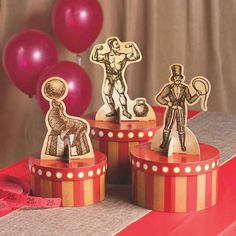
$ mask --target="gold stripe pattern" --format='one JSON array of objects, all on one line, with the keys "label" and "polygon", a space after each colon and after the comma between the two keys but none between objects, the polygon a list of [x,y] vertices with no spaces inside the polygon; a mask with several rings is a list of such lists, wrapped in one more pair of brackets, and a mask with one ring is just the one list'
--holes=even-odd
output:
[{"label": "gold stripe pattern", "polygon": [[130,157],[131,152],[131,148],[134,146],[139,144],[139,142],[128,142],[129,158],[130,159],[131,155]]},{"label": "gold stripe pattern", "polygon": [[52,182],[48,180],[42,179],[41,180],[41,197],[52,197]]},{"label": "gold stripe pattern", "polygon": [[89,180],[85,180],[84,183],[84,205],[88,205],[94,203],[93,192],[93,179],[87,179]]},{"label": "gold stripe pattern", "polygon": [[74,193],[73,186],[73,181],[62,181],[62,205],[66,207],[70,207],[74,206],[74,202],[73,191]]},{"label": "gold stripe pattern", "polygon": [[154,210],[164,211],[164,190],[165,186],[164,183],[165,177],[160,175],[155,175],[154,178]]},{"label": "gold stripe pattern", "polygon": [[105,196],[105,175],[104,174],[100,176],[100,200],[104,200]]},{"label": "gold stripe pattern", "polygon": [[108,171],[107,176],[110,182],[116,182],[119,180],[117,179],[119,175],[118,174],[118,142],[108,142]]},{"label": "gold stripe pattern", "polygon": [[146,203],[145,205],[145,173],[141,171],[137,170],[137,204],[140,206],[145,207]]},{"label": "gold stripe pattern", "polygon": [[211,204],[212,206],[216,204],[217,192],[217,177],[218,171],[216,170],[215,169],[212,173],[212,193]]},{"label": "gold stripe pattern", "polygon": [[203,175],[198,175],[197,178],[197,209],[195,210],[199,211],[205,209],[205,204],[206,188],[206,174],[201,174]]},{"label": "gold stripe pattern", "polygon": [[181,176],[183,177],[175,177],[175,212],[186,212],[187,210],[187,177],[185,176]]}]

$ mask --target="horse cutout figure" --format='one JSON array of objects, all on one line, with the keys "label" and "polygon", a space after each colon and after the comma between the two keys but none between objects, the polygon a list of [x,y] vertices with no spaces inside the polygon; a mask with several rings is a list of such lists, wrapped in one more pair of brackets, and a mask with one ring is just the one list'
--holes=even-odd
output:
[{"label": "horse cutout figure", "polygon": [[138,121],[145,120],[156,120],[155,114],[151,106],[147,103],[145,98],[136,98],[135,100],[131,100],[127,93],[128,89],[125,79],[125,69],[129,64],[141,61],[142,57],[140,52],[137,46],[134,42],[122,42],[116,37],[109,37],[104,44],[100,44],[95,46],[92,51],[90,57],[91,62],[98,64],[102,66],[104,70],[104,77],[102,89],[102,93],[103,99],[105,104],[97,111],[95,120],[110,121],[118,120],[123,121],[130,121],[134,120]]},{"label": "horse cutout figure", "polygon": [[211,88],[210,82],[205,78],[201,76],[197,76],[192,79],[190,85],[184,83],[185,77],[183,73],[184,67],[180,64],[173,64],[169,67],[171,75],[169,79],[170,83],[164,85],[160,92],[156,95],[155,99],[158,104],[162,106],[166,107],[163,128],[157,131],[151,145],[151,149],[157,151],[166,153],[170,157],[174,153],[184,153],[194,155],[200,155],[200,150],[198,142],[195,136],[187,126],[187,105],[195,105],[201,98],[201,106],[202,110],[207,111],[207,103]]},{"label": "horse cutout figure", "polygon": [[67,96],[68,92],[68,86],[65,80],[59,77],[51,77],[44,82],[42,86],[41,91],[45,99],[49,101],[50,105],[50,108],[47,113],[45,119],[46,126],[48,131],[45,138],[41,153],[41,159],[57,160],[58,159],[73,160],[83,158],[93,158],[94,156],[93,150],[89,136],[90,127],[87,121],[78,117],[71,116],[66,113],[66,108],[63,99]]}]

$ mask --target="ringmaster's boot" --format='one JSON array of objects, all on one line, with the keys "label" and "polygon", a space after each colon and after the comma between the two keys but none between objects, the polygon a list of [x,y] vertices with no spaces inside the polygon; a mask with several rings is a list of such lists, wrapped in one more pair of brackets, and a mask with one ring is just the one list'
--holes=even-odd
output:
[{"label": "ringmaster's boot", "polygon": [[111,103],[108,103],[109,106],[111,110],[112,111],[108,113],[107,112],[106,117],[110,117],[118,115],[117,114],[117,113],[115,109],[115,104]]},{"label": "ringmaster's boot", "polygon": [[170,131],[166,130],[164,130],[163,133],[163,137],[162,142],[160,146],[161,149],[165,149],[169,141]]},{"label": "ringmaster's boot", "polygon": [[122,110],[124,111],[121,113],[129,119],[133,118],[132,117],[132,116],[127,110],[127,106],[126,105],[122,105]]},{"label": "ringmaster's boot", "polygon": [[181,133],[179,133],[179,139],[181,147],[181,150],[185,152],[186,151],[185,140],[185,132]]}]

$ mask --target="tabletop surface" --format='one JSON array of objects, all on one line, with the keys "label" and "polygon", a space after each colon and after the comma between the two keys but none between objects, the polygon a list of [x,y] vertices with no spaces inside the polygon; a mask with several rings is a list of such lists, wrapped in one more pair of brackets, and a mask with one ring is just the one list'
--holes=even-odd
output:
[{"label": "tabletop surface", "polygon": [[[227,233],[221,235],[232,235],[236,230],[235,222],[236,218],[236,187],[235,182],[236,174],[235,170],[236,164],[236,158],[231,158],[236,152],[235,141],[236,143],[236,135],[229,132],[236,122],[236,116],[215,113],[201,114],[195,117],[190,121],[188,126],[196,133],[200,141],[208,140],[209,144],[219,147],[221,154],[221,162],[219,184],[219,201],[216,207],[211,208],[208,210],[196,213],[183,213],[179,214],[169,213],[161,213],[143,209],[131,203],[130,190],[130,186],[109,186],[106,200],[100,203],[90,206],[75,208],[39,209],[24,207],[11,213],[1,218],[0,223],[1,230],[0,235],[67,235],[113,235],[119,232],[119,235],[157,235],[168,235],[172,233],[174,235],[183,235],[183,233],[191,233],[191,235],[215,235],[219,233]],[[1,170],[1,173],[17,176],[23,180],[29,181],[28,162],[25,160]],[[219,130],[214,127],[222,127],[223,125],[224,129]],[[214,125],[212,125],[212,119],[214,119]],[[222,134],[225,130],[226,135]],[[215,130],[208,130],[213,128]]]}]

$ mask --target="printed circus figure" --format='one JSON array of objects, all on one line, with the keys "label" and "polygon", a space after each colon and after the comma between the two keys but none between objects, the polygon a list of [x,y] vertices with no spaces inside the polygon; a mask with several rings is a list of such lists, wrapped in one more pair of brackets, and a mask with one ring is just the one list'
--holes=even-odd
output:
[{"label": "printed circus figure", "polygon": [[66,113],[66,106],[62,100],[67,96],[68,90],[68,86],[65,80],[59,77],[52,77],[47,79],[42,86],[42,93],[45,99],[50,102],[50,108],[46,116],[45,120],[48,132],[45,138],[41,154],[41,159],[66,159],[93,158],[93,150],[89,136],[90,127],[86,120],[77,117],[71,116]]},{"label": "printed circus figure", "polygon": [[[129,119],[133,118],[128,110],[127,101],[127,86],[124,77],[124,71],[126,67],[129,63],[136,62],[141,60],[141,54],[135,43],[124,43],[124,47],[125,48],[121,47],[121,43],[118,38],[114,37],[110,37],[106,42],[106,44],[95,46],[91,55],[91,61],[96,62],[94,63],[104,64],[105,74],[105,79],[102,91],[105,97],[106,102],[110,109],[110,112],[106,113],[106,117],[110,117],[117,116],[117,113],[115,105],[114,94],[114,88],[119,95],[119,102],[122,109],[122,114]],[[106,53],[101,53],[101,51],[104,51],[104,46]],[[108,51],[106,50],[108,46]]]},{"label": "printed circus figure", "polygon": [[179,64],[174,64],[169,67],[171,72],[170,84],[165,85],[161,91],[156,97],[156,100],[160,105],[168,107],[167,108],[165,116],[164,127],[162,137],[162,142],[160,148],[164,150],[167,149],[168,144],[171,131],[174,124],[176,121],[177,130],[181,149],[184,153],[186,151],[185,140],[185,130],[187,118],[187,104],[195,104],[198,100],[201,95],[203,95],[202,91],[196,89],[196,93],[193,95],[190,93],[188,85],[184,84],[183,82],[185,78],[183,74],[183,66]]}]

